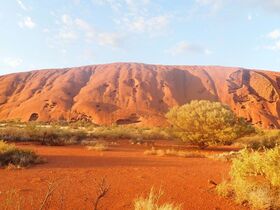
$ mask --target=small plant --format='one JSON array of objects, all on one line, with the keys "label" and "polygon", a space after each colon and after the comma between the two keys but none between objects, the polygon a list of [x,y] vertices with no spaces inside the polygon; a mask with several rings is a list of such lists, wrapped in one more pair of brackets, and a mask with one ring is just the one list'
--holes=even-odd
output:
[{"label": "small plant", "polygon": [[27,167],[34,164],[42,163],[42,159],[37,155],[33,151],[25,149],[20,149],[16,147],[16,146],[12,144],[8,144],[3,141],[0,141],[0,167],[4,167],[9,166],[11,169],[12,165],[13,165],[18,168],[21,167]]},{"label": "small plant", "polygon": [[103,141],[94,141],[96,142],[91,142],[91,144],[87,146],[87,149],[90,150],[101,151],[105,151],[109,150],[109,147],[107,142]]},{"label": "small plant", "polygon": [[[55,191],[59,188],[59,184],[58,180],[53,180],[51,181],[46,181],[45,185],[47,186],[46,191],[44,191],[42,197],[31,196],[30,197],[23,194],[22,194],[21,190],[15,189],[11,189],[7,191],[2,192],[1,195],[0,209],[11,210],[29,209],[46,210],[51,209],[50,206],[53,202],[52,197],[53,199]],[[46,186],[42,186],[43,189]]]},{"label": "small plant", "polygon": [[227,183],[229,182],[224,181],[219,184],[215,186],[217,187],[215,189],[218,195],[225,197],[229,197],[230,196],[232,192],[231,193],[231,188],[229,184]]},{"label": "small plant", "polygon": [[160,206],[159,201],[161,197],[163,194],[164,193],[160,190],[158,193],[152,188],[149,193],[147,197],[141,197],[137,198],[134,202],[134,209],[137,210],[180,210],[182,209],[180,205],[176,205],[172,203],[165,203],[161,205]]}]

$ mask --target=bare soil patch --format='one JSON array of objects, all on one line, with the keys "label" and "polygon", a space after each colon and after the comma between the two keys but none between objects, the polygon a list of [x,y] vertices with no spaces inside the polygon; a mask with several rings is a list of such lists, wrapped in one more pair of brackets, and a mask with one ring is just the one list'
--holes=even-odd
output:
[{"label": "bare soil patch", "polygon": [[[18,144],[18,146],[35,150],[38,154],[47,159],[47,163],[26,169],[16,170],[10,170],[0,169],[0,200],[3,199],[3,193],[9,190],[16,189],[26,198],[30,197],[34,197],[34,203],[43,195],[47,187],[46,182],[50,180],[59,180],[59,186],[53,196],[51,209],[71,209],[75,210],[84,209],[93,209],[94,201],[96,197],[96,182],[105,177],[106,181],[111,187],[105,197],[99,202],[99,209],[119,210],[133,209],[133,200],[139,196],[148,194],[151,188],[160,189],[165,192],[160,202],[173,202],[177,204],[182,204],[183,209],[201,210],[218,209],[232,210],[235,209],[246,209],[242,206],[236,205],[233,201],[222,198],[217,195],[210,189],[209,180],[213,180],[219,182],[228,177],[229,163],[205,158],[160,157],[144,155],[144,151],[147,147],[140,145],[131,145],[126,141],[122,141],[116,145],[112,146],[109,151],[88,151],[85,146],[52,147],[30,144]],[[216,148],[213,152],[209,148],[206,152],[216,153],[230,148]],[[164,147],[164,142],[161,142],[161,146]]]}]

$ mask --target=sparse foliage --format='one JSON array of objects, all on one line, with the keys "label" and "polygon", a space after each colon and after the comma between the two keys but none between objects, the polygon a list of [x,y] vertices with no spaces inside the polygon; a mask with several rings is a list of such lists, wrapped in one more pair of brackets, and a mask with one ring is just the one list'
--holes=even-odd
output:
[{"label": "sparse foliage", "polygon": [[243,150],[237,158],[233,160],[230,174],[232,179],[228,182],[223,182],[217,186],[217,192],[221,195],[226,196],[233,195],[236,201],[241,204],[248,204],[255,209],[279,209],[280,207],[280,148],[278,147],[273,149],[267,150],[263,152],[251,151],[247,149]]},{"label": "sparse foliage", "polygon": [[166,156],[172,156],[188,158],[204,158],[207,157],[203,154],[199,152],[191,151],[178,150],[172,149],[156,149],[153,147],[149,150],[145,150],[144,153],[145,155],[149,155]]},{"label": "sparse foliage", "polygon": [[98,210],[98,205],[101,199],[105,197],[108,192],[110,188],[110,185],[108,185],[105,178],[103,177],[97,184],[96,194],[96,198],[94,202],[94,208],[92,209],[97,210]]},{"label": "sparse foliage", "polygon": [[[141,141],[149,140],[166,139],[171,139],[171,137],[165,129],[161,128],[147,128],[132,126],[94,126],[96,125],[87,126],[83,124],[79,124],[80,126],[74,127],[67,125],[56,124],[31,123],[18,123],[5,122],[4,126],[0,127],[0,139],[8,141],[37,141],[44,145],[53,146],[58,146],[81,143],[84,140],[106,140],[127,139]],[[82,125],[86,127],[79,127]]]},{"label": "sparse foliage", "polygon": [[152,188],[149,193],[147,197],[141,197],[137,198],[134,202],[134,209],[137,210],[180,210],[182,209],[180,205],[178,205],[171,203],[165,203],[161,205],[160,206],[159,201],[161,197],[163,194],[164,193],[160,190],[158,193]]},{"label": "sparse foliage", "polygon": [[[70,209],[69,203],[67,203],[69,199],[65,199],[65,191],[60,191],[65,189],[62,184],[63,179],[54,177],[43,182],[43,185],[39,188],[43,191],[38,192],[38,197],[35,195],[28,196],[25,194],[23,194],[21,190],[11,189],[7,191],[1,191],[1,196],[0,209],[7,210],[19,210],[24,209],[39,210],[66,209]],[[96,185],[94,189],[96,196],[92,201],[93,201],[92,205],[92,209],[97,210],[99,209],[98,206],[100,202],[107,194],[110,188],[110,185],[108,185],[104,177],[98,181],[95,179]],[[81,209],[89,209],[84,207],[81,202]]]},{"label": "sparse foliage", "polygon": [[0,141],[0,167],[4,167],[13,165],[14,166],[17,168],[20,167],[27,167],[33,164],[36,164],[44,162],[43,161],[36,153],[31,150],[17,148],[16,146],[12,144],[8,144],[3,141]]},{"label": "sparse foliage", "polygon": [[87,145],[87,149],[89,150],[100,151],[105,151],[109,150],[109,147],[107,142],[103,141],[95,141],[91,142],[91,144]]}]

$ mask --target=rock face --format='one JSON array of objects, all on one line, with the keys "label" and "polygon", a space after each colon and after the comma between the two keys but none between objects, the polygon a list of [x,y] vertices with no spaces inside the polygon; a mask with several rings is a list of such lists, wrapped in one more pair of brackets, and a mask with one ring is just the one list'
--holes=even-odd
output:
[{"label": "rock face", "polygon": [[280,102],[279,98],[280,88],[280,73],[234,68],[207,66],[171,66],[151,65],[132,63],[114,63],[116,64],[95,65],[76,68],[43,70],[0,76],[0,120],[17,119],[24,121],[45,121],[86,119],[99,124],[127,124],[136,123],[146,125],[162,125],[166,123],[164,115],[171,107],[184,104],[193,100],[203,99],[222,102],[229,105],[236,114],[245,118],[254,124],[267,128],[280,128]]}]

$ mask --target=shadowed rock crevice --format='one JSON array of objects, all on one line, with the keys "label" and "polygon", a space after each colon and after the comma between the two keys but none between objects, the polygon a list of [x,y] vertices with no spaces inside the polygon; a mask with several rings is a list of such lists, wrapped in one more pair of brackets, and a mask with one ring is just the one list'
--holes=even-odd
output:
[{"label": "shadowed rock crevice", "polygon": [[39,114],[37,113],[32,113],[30,117],[29,118],[29,122],[36,121],[38,120],[39,116]]},{"label": "shadowed rock crevice", "polygon": [[122,125],[133,124],[141,122],[140,117],[136,115],[138,114],[134,113],[132,114],[127,118],[122,119],[118,119],[115,123],[118,125]]},{"label": "shadowed rock crevice", "polygon": [[273,80],[263,72],[246,70],[239,70],[229,75],[228,84],[228,92],[230,96],[232,101],[232,105],[238,114],[246,118],[250,122],[257,125],[264,127],[271,128],[279,128],[279,96],[276,84],[277,84],[277,80]]}]

